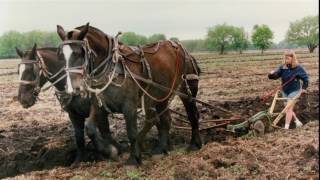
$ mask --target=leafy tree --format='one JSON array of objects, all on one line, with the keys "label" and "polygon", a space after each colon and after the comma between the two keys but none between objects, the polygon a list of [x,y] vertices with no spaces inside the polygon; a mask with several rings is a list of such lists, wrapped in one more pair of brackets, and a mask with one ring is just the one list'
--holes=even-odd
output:
[{"label": "leafy tree", "polygon": [[37,31],[30,31],[30,32],[23,33],[25,46],[29,48],[33,47],[34,43],[37,43],[38,47],[57,47],[61,41],[56,32]]},{"label": "leafy tree", "polygon": [[311,54],[314,50],[319,44],[319,26],[318,19],[319,21],[319,16],[308,16],[301,19],[291,23],[286,35],[286,40],[291,43],[294,43],[300,45],[309,47],[308,48]]},{"label": "leafy tree", "polygon": [[147,43],[147,38],[145,36],[137,34],[133,32],[126,32],[122,34],[120,38],[120,41],[124,43],[125,44],[132,46],[143,45]]},{"label": "leafy tree", "polygon": [[232,45],[233,49],[237,50],[241,55],[242,53],[242,51],[248,48],[249,44],[248,36],[244,29],[244,28],[235,27],[233,28],[232,39]]},{"label": "leafy tree", "polygon": [[57,35],[56,32],[36,31],[32,31],[23,33],[20,33],[16,31],[9,31],[5,33],[0,37],[0,58],[6,58],[17,57],[15,50],[15,47],[18,47],[22,49],[30,49],[33,47],[34,43],[38,43],[38,47],[57,47],[60,42],[60,40]]},{"label": "leafy tree", "polygon": [[262,53],[272,45],[273,33],[270,28],[266,25],[255,25],[253,29],[252,40],[253,45],[259,49],[261,49],[261,53]]},{"label": "leafy tree", "polygon": [[16,46],[25,48],[23,41],[23,37],[22,34],[16,31],[11,31],[4,33],[0,38],[0,56],[4,58],[14,57],[15,55],[15,48]]},{"label": "leafy tree", "polygon": [[159,34],[154,34],[149,37],[148,39],[148,43],[153,43],[157,42],[161,40],[166,40],[166,36],[163,34],[157,33]]},{"label": "leafy tree", "polygon": [[206,41],[207,46],[209,50],[219,50],[220,54],[223,54],[226,49],[230,47],[232,42],[233,26],[227,25],[228,24],[224,24],[220,25],[217,25],[211,28],[209,28]]}]

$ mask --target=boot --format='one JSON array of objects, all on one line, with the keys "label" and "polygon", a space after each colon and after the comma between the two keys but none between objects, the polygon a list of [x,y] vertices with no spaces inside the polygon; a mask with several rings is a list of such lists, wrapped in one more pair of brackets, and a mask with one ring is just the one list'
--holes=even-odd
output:
[{"label": "boot", "polygon": [[301,127],[303,125],[301,121],[300,122],[298,118],[296,118],[294,122],[295,122],[296,128]]}]

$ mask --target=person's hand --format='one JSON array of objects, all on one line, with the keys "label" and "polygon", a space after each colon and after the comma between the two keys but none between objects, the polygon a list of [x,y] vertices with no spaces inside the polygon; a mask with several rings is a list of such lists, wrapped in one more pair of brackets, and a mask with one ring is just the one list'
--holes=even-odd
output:
[{"label": "person's hand", "polygon": [[271,70],[269,74],[271,74],[275,73],[275,70],[272,70],[272,72]]}]

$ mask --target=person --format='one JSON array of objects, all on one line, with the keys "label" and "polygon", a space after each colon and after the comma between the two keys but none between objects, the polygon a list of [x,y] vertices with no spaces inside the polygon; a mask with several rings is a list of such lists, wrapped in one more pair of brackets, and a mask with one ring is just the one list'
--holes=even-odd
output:
[{"label": "person", "polygon": [[[308,88],[309,80],[308,76],[306,72],[302,66],[299,63],[295,53],[293,50],[287,50],[284,54],[283,62],[282,63],[277,69],[272,71],[268,74],[268,78],[271,79],[275,80],[279,78],[281,78],[282,84],[282,89],[281,93],[284,98],[289,98],[285,103],[285,104],[294,100],[292,99],[301,93],[306,93],[306,89]],[[299,120],[293,110],[294,106],[294,104],[286,111],[285,125],[284,129],[289,129],[290,124],[292,120],[293,117],[295,120],[296,127],[299,127],[303,125]],[[303,83],[301,88],[300,81],[301,79]]]}]

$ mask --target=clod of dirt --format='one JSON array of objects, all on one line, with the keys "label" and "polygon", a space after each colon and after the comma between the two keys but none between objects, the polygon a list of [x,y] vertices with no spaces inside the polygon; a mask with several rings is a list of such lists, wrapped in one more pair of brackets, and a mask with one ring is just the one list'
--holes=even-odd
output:
[{"label": "clod of dirt", "polygon": [[308,159],[318,156],[318,151],[313,145],[309,144],[308,144],[304,151],[303,150],[302,156],[306,158],[307,159]]},{"label": "clod of dirt", "polygon": [[319,162],[314,162],[311,166],[311,170],[317,172],[319,172]]},{"label": "clod of dirt", "polygon": [[260,168],[259,164],[255,163],[248,163],[247,165],[247,169],[251,172],[250,173],[254,174],[258,174],[260,172],[259,168]]},{"label": "clod of dirt", "polygon": [[237,180],[246,180],[246,177],[242,176],[240,176],[235,179]]},{"label": "clod of dirt", "polygon": [[227,168],[236,164],[236,162],[227,162],[220,159],[214,159],[211,163],[214,167],[218,169],[219,168],[224,167],[222,168]]},{"label": "clod of dirt", "polygon": [[0,130],[0,135],[0,139],[3,138],[5,138],[5,136],[1,134],[2,133],[6,132],[4,131],[6,130]]},{"label": "clod of dirt", "polygon": [[12,101],[18,101],[18,96],[13,96],[12,99]]}]

